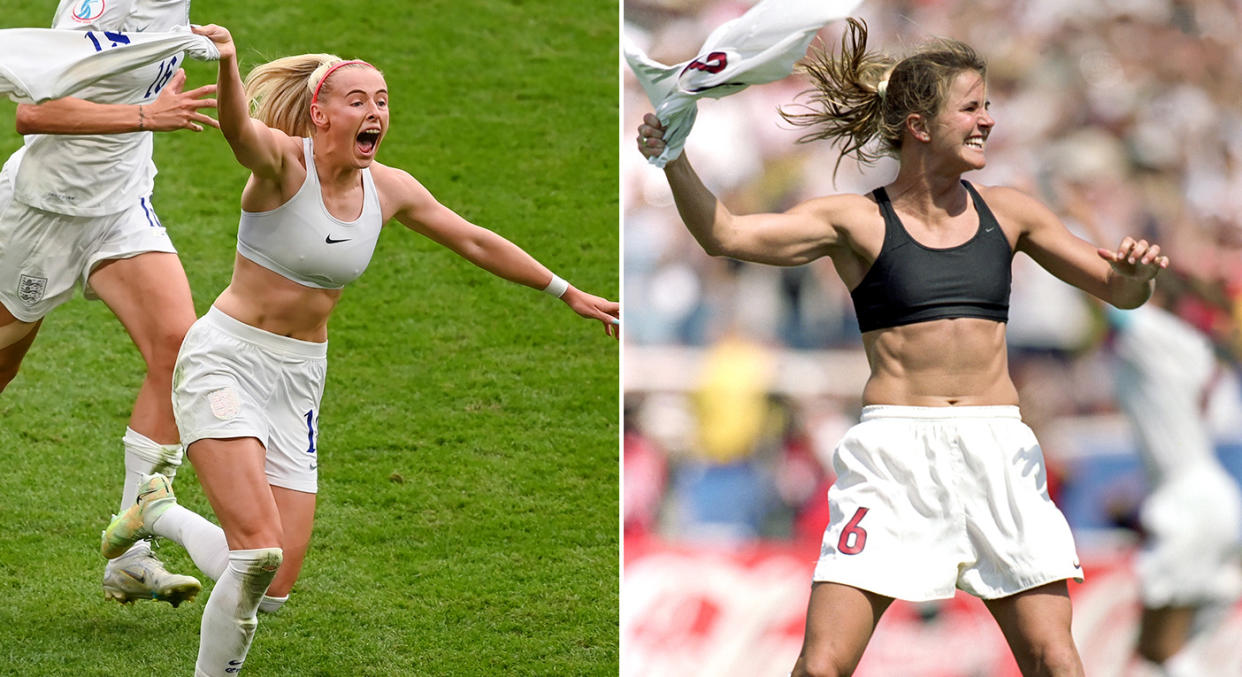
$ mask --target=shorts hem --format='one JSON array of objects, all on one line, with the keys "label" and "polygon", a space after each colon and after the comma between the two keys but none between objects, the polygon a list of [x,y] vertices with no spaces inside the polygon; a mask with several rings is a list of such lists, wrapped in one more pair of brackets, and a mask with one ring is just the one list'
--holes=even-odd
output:
[{"label": "shorts hem", "polygon": [[216,431],[205,431],[196,433],[188,434],[181,432],[181,444],[183,448],[187,448],[195,442],[206,439],[219,440],[226,440],[246,438],[257,439],[266,452],[267,446],[263,441],[261,434],[252,432],[231,430],[218,430]]},{"label": "shorts hem", "polygon": [[267,478],[269,485],[295,491],[312,494],[317,494],[317,482],[311,483],[298,482],[284,478],[275,477],[269,474]]},{"label": "shorts hem", "polygon": [[816,571],[812,578],[813,583],[827,582],[845,585],[883,596],[910,602],[924,602],[949,599],[955,596],[957,589],[982,600],[993,600],[1007,597],[1051,583],[1063,580],[1073,580],[1078,583],[1084,582],[1082,573],[1075,571],[1027,579],[1016,583],[1012,590],[999,590],[977,591],[955,586],[946,590],[914,591],[902,589],[887,582],[870,580],[863,577],[856,578],[840,575],[826,575]]},{"label": "shorts hem", "polygon": [[88,300],[100,300],[89,281],[98,266],[105,262],[130,259],[146,253],[168,253],[179,256],[179,252],[169,242],[167,248],[161,248],[157,246],[144,247],[139,249],[120,252],[100,252],[88,258],[83,270],[81,283],[84,297]]},{"label": "shorts hem", "polygon": [[978,592],[968,590],[964,591],[983,600],[994,600],[1012,596],[1050,583],[1072,580],[1081,585],[1084,579],[1083,573],[1079,571],[1072,571],[1067,573],[1063,572],[1040,577],[1031,578],[1017,583],[1014,589],[1001,591],[997,590]]},{"label": "shorts hem", "polygon": [[11,299],[0,297],[0,304],[17,320],[24,323],[34,323],[44,318],[54,307],[41,314],[37,313],[30,313],[23,310],[15,309],[14,304],[10,303]]},{"label": "shorts hem", "polygon": [[954,596],[955,590],[951,588],[947,591],[917,592],[906,590],[901,590],[889,583],[840,575],[822,575],[817,571],[813,576],[812,583],[834,583],[855,588],[886,597],[911,602],[922,602],[949,599]]}]

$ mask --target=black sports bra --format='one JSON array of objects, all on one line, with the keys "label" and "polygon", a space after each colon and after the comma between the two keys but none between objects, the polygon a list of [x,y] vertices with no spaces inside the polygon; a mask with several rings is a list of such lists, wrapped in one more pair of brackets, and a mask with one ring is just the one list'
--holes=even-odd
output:
[{"label": "black sports bra", "polygon": [[962,181],[971,197],[979,218],[979,226],[973,237],[961,245],[942,249],[926,247],[913,239],[902,225],[883,187],[875,189],[874,194],[885,221],[885,237],[879,254],[861,281],[850,293],[862,332],[945,318],[972,317],[1007,322],[1011,280],[1012,250],[995,217],[969,182]]}]

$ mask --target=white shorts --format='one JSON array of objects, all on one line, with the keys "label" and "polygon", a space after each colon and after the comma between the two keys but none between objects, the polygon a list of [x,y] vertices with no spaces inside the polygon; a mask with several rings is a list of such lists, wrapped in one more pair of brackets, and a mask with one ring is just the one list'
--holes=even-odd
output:
[{"label": "white shorts", "polygon": [[1239,535],[1242,530],[1242,499],[1235,481],[1216,463],[1206,463],[1181,473],[1175,478],[1161,484],[1144,502],[1140,516],[1147,537],[1136,564],[1144,605],[1152,608],[1234,601],[1242,594],[1242,564]]},{"label": "white shorts", "polygon": [[1082,572],[1068,523],[1048,495],[1043,455],[1030,428],[1022,422],[1016,406],[935,407],[866,406],[859,423],[850,429],[836,448],[833,463],[838,478],[828,492],[830,515],[813,580],[841,583],[890,597],[918,602],[953,597],[956,587],[986,600],[1002,597],[1068,577],[1081,581]]},{"label": "white shorts", "polygon": [[106,260],[127,258],[146,252],[177,252],[157,217],[148,196],[141,198],[126,211],[99,217],[71,216],[40,210],[12,200],[12,177],[0,175],[0,301],[19,321],[32,322],[43,317],[57,306],[70,300],[80,281],[87,299],[97,299],[87,280],[95,266]]},{"label": "white shorts", "polygon": [[318,419],[326,373],[327,343],[308,342],[274,334],[238,321],[213,307],[189,329],[178,354],[173,377],[173,410],[183,446],[201,439],[257,438],[266,448],[266,475],[271,485],[311,493],[317,492],[317,469]]}]

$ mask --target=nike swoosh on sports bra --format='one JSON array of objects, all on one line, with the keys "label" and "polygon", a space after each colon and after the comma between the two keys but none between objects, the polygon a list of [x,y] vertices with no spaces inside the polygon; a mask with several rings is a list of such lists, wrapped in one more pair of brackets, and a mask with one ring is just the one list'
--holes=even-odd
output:
[{"label": "nike swoosh on sports bra", "polygon": [[314,288],[339,289],[361,276],[371,260],[383,223],[382,210],[369,168],[362,169],[363,208],[359,218],[349,223],[332,217],[324,204],[313,158],[313,144],[309,137],[303,140],[307,172],[304,183],[290,200],[275,209],[264,212],[242,211],[239,227],[237,249],[240,255],[292,281]]},{"label": "nike swoosh on sports bra", "polygon": [[963,180],[979,218],[979,225],[973,237],[961,245],[947,248],[933,248],[922,245],[911,237],[898,217],[885,190],[881,186],[873,192],[885,222],[885,235],[881,251],[859,284],[850,292],[861,331],[865,332],[944,318],[972,317],[1007,322],[1011,281],[1013,252],[995,217],[971,184]]}]

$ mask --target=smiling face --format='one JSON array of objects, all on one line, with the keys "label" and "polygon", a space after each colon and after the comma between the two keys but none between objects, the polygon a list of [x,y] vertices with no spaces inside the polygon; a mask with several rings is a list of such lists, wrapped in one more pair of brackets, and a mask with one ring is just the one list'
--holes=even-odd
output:
[{"label": "smiling face", "polygon": [[983,76],[975,71],[962,71],[954,77],[946,94],[942,108],[927,126],[930,149],[939,157],[964,165],[961,171],[984,168],[986,161],[984,153],[987,139],[995,122],[988,112],[987,87]]},{"label": "smiling face", "polygon": [[382,73],[364,64],[350,64],[332,72],[322,86],[317,101],[311,105],[311,116],[316,128],[316,137],[325,137],[330,149],[346,149],[352,164],[360,168],[369,166],[374,159],[389,124],[388,93]]}]

